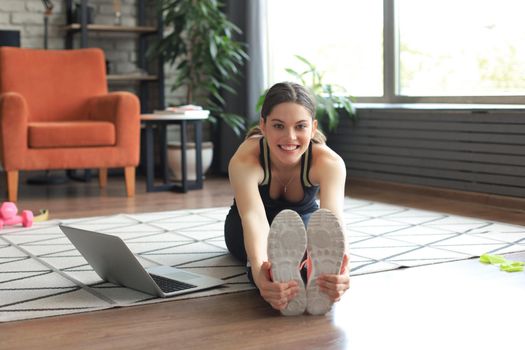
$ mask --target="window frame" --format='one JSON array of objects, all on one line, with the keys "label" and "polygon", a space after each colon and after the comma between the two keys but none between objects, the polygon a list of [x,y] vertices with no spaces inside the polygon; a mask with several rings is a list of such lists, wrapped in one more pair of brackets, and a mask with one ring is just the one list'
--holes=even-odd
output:
[{"label": "window frame", "polygon": [[434,103],[489,104],[523,104],[525,100],[525,95],[501,95],[479,96],[411,96],[401,95],[399,86],[400,82],[399,71],[399,34],[397,6],[398,0],[383,0],[383,80],[383,97],[368,97],[356,96],[357,102],[374,103]]}]

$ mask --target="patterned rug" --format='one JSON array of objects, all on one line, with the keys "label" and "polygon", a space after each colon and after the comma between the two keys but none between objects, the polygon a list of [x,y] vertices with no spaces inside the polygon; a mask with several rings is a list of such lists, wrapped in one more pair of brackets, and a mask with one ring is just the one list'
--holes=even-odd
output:
[{"label": "patterned rug", "polygon": [[[245,276],[245,268],[228,254],[223,238],[223,225],[228,207],[138,214],[124,214],[68,220],[55,220],[36,224],[31,228],[11,227],[0,231],[0,322],[76,313],[118,307],[215,295],[254,289]],[[486,253],[505,253],[525,250],[525,227],[346,198],[345,203],[345,219],[351,256],[351,275],[361,274],[471,258]],[[102,281],[58,228],[59,223],[120,236],[144,266],[168,265],[221,278],[227,283],[222,287],[167,299],[158,298]]]}]

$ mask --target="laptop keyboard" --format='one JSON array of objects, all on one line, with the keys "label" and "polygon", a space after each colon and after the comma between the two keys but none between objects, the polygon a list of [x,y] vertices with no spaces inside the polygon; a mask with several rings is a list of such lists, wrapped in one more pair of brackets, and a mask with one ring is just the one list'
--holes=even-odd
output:
[{"label": "laptop keyboard", "polygon": [[152,274],[150,274],[150,275],[164,293],[168,293],[178,291],[184,290],[197,287],[193,285],[186,283],[167,278],[160,276]]}]

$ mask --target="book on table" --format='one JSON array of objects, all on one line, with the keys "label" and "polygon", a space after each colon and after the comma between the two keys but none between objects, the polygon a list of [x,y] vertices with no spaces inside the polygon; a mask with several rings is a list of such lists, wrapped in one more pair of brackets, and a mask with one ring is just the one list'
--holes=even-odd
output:
[{"label": "book on table", "polygon": [[154,113],[155,115],[164,116],[175,117],[180,116],[180,118],[200,118],[204,119],[208,118],[209,114],[209,110],[204,110],[201,106],[189,105],[184,105],[186,106],[168,107],[163,110],[155,110]]}]

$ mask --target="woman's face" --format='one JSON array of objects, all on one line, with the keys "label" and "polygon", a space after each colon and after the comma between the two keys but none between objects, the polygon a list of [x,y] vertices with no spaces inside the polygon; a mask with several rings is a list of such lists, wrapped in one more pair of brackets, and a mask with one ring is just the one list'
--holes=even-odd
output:
[{"label": "woman's face", "polygon": [[291,102],[287,102],[276,105],[267,117],[266,123],[262,117],[260,121],[260,126],[267,141],[270,149],[272,161],[284,166],[288,166],[296,164],[307,149],[314,134],[317,129],[317,120],[314,120],[307,109],[301,105]]}]

